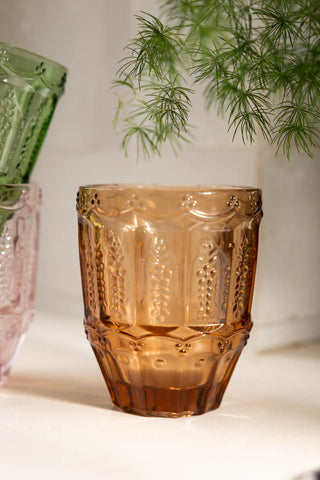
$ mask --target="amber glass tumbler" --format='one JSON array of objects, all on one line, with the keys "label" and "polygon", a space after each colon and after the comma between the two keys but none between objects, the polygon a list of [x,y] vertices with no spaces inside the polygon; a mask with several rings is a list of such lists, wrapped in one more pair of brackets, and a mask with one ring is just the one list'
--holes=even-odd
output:
[{"label": "amber glass tumbler", "polygon": [[101,369],[114,403],[125,411],[139,414],[172,417],[200,414],[218,407],[240,354],[247,341],[252,324],[250,315],[257,256],[259,223],[262,215],[260,189],[242,187],[106,185],[80,187],[77,199],[80,258],[85,314],[85,329]]}]

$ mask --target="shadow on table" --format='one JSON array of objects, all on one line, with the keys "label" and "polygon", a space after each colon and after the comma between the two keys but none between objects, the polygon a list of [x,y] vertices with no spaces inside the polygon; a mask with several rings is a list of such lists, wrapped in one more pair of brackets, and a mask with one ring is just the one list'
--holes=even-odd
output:
[{"label": "shadow on table", "polygon": [[82,378],[72,378],[72,379],[38,375],[31,376],[27,375],[12,375],[5,386],[7,390],[15,391],[30,395],[48,398],[100,408],[117,411],[116,407],[114,407],[108,394],[106,387],[102,383],[101,387],[94,382],[86,381]]}]

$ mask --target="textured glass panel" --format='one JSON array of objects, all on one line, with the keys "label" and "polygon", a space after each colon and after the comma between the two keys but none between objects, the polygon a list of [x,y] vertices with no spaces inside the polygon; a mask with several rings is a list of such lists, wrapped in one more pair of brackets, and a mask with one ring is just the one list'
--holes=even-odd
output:
[{"label": "textured glass panel", "polygon": [[21,344],[34,313],[34,298],[37,266],[39,226],[40,190],[38,186],[31,184],[27,185],[0,185],[0,384],[6,380],[16,353]]},{"label": "textured glass panel", "polygon": [[37,157],[52,117],[57,101],[63,92],[66,76],[66,68],[50,60],[19,48],[0,42],[0,183],[3,184],[27,182]]}]

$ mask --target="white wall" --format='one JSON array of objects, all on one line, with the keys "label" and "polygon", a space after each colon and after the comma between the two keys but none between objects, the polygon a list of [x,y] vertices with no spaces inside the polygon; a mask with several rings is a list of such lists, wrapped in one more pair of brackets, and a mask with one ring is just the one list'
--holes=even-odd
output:
[{"label": "white wall", "polygon": [[255,309],[259,322],[256,332],[257,345],[261,348],[267,348],[286,343],[314,340],[320,337],[320,251],[319,247],[320,229],[320,200],[319,196],[320,174],[320,152],[315,152],[314,159],[301,155],[293,154],[290,163],[284,157],[275,158],[275,150],[261,142],[257,151],[257,161],[260,166],[260,179],[263,190],[264,216],[262,224],[262,234],[260,248],[260,265],[255,302]]},{"label": "white wall", "polygon": [[[279,332],[274,326],[281,322],[288,329],[294,324],[292,340],[296,340],[306,317],[319,318],[320,302],[316,293],[319,288],[319,277],[315,268],[319,261],[317,243],[319,224],[317,187],[320,173],[320,161],[294,160],[291,165],[283,158],[274,161],[272,149],[261,144],[251,148],[243,146],[239,140],[233,144],[223,121],[213,114],[209,117],[205,114],[200,101],[196,103],[192,121],[197,126],[195,144],[186,147],[177,158],[167,149],[161,159],[137,162],[134,150],[127,159],[119,149],[120,139],[113,131],[112,119],[116,101],[110,86],[124,47],[136,29],[132,15],[142,10],[154,11],[155,2],[150,0],[118,0],[114,2],[107,0],[28,0],[0,0],[0,25],[1,39],[52,58],[67,66],[69,70],[65,96],[61,98],[32,178],[43,187],[41,246],[38,282],[38,303],[43,308],[68,309],[79,317],[83,316],[77,245],[77,228],[75,206],[75,195],[80,184],[96,183],[129,182],[245,184],[264,187],[264,217],[259,271],[254,308],[258,348],[265,348],[279,343]],[[286,341],[286,335],[282,334],[281,342]],[[316,334],[320,335],[319,327],[315,326]],[[305,199],[307,208],[301,205]]]}]

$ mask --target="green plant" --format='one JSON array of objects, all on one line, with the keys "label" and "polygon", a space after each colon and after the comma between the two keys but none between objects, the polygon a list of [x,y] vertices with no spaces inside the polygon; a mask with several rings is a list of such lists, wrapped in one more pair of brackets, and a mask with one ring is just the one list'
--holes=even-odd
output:
[{"label": "green plant", "polygon": [[115,122],[124,121],[122,146],[126,152],[130,139],[136,137],[138,151],[148,157],[153,153],[160,153],[161,145],[168,140],[175,147],[180,145],[180,141],[192,138],[189,117],[194,84],[202,84],[205,103],[208,110],[215,104],[219,114],[227,117],[229,129],[233,131],[233,136],[240,133],[244,142],[253,143],[258,130],[269,143],[276,144],[290,159],[290,149],[292,144],[312,157],[312,149],[320,147],[320,5],[319,0],[162,0],[159,18],[146,13],[136,16],[139,27],[137,36],[126,46],[127,55],[121,62],[114,85],[123,90],[119,94]]}]

